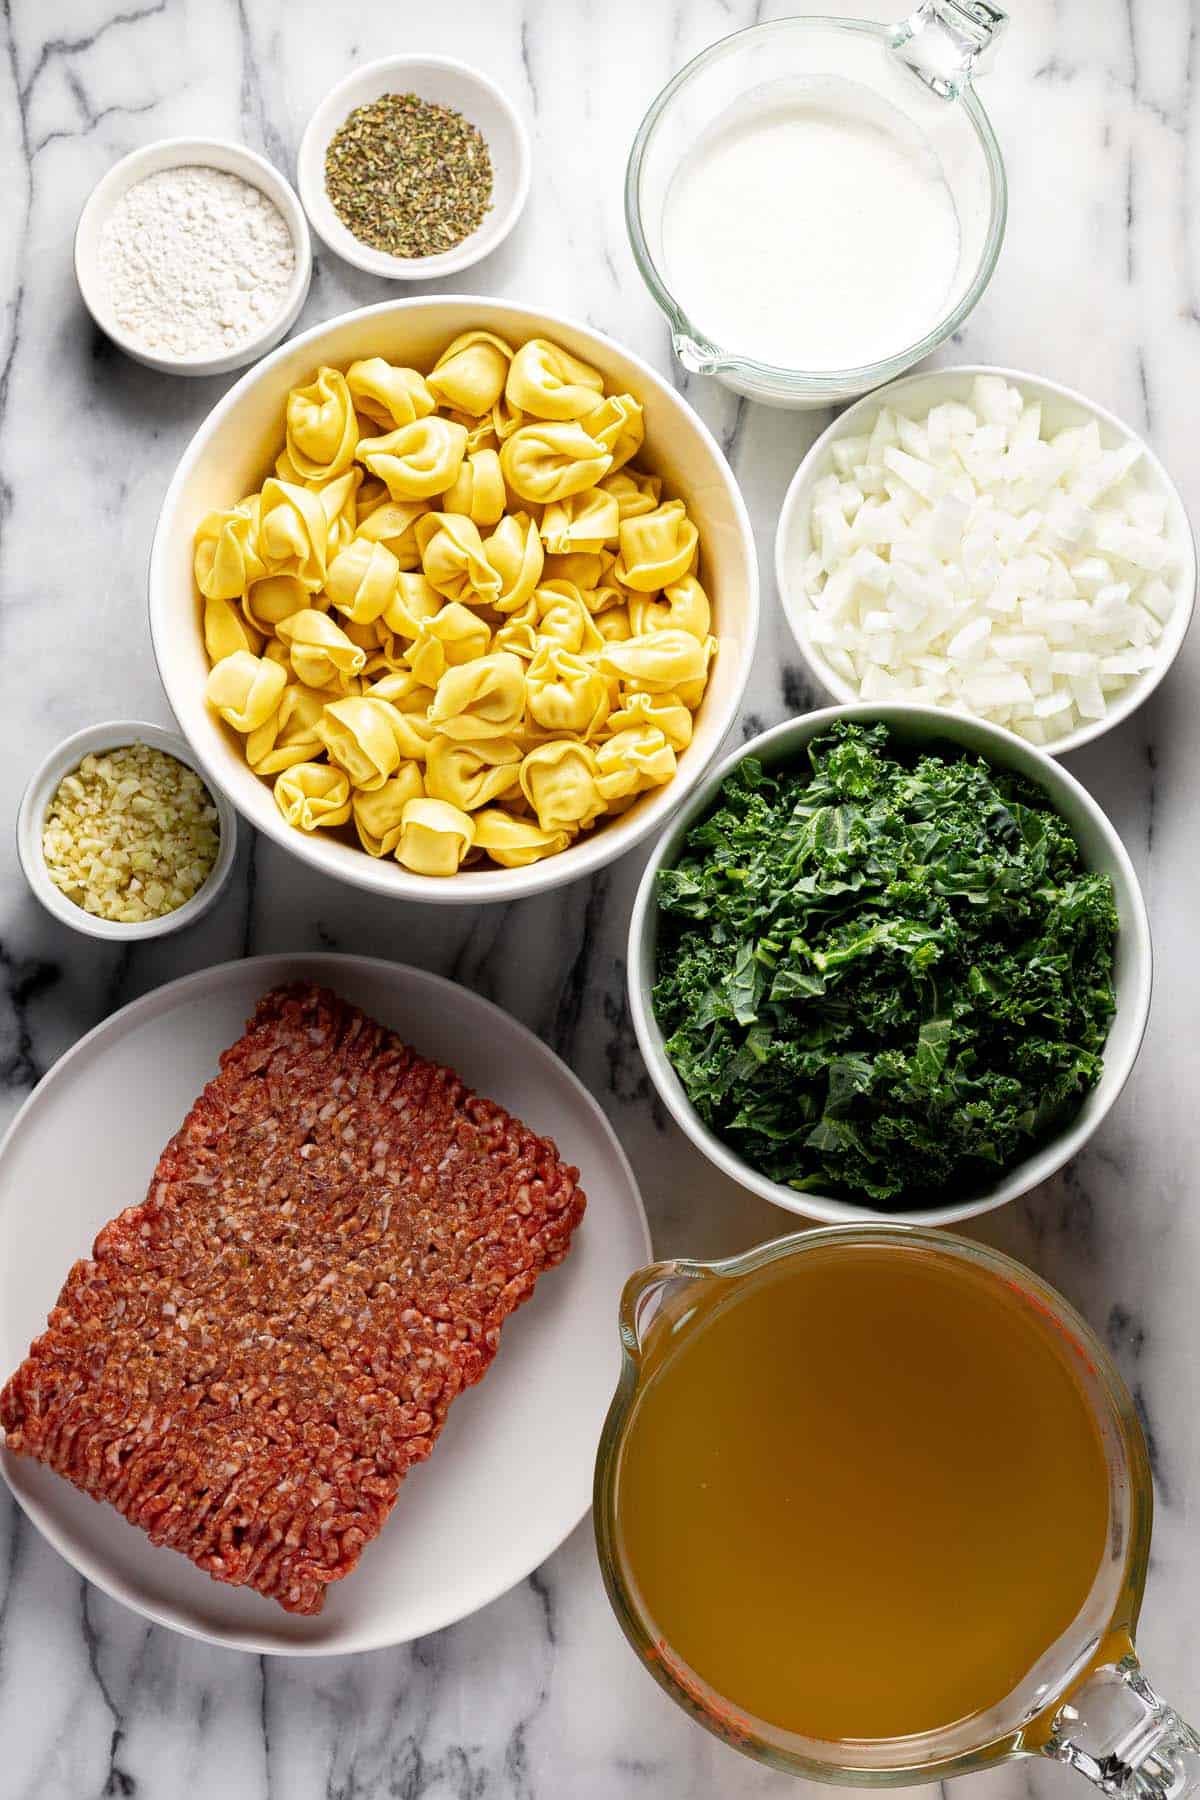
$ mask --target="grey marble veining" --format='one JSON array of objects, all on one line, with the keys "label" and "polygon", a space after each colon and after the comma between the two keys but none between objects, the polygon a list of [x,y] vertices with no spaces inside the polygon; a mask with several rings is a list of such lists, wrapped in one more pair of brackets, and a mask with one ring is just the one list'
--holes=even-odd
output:
[{"label": "grey marble veining", "polygon": [[[156,511],[178,453],[230,378],[187,382],[134,367],[92,329],[72,285],[71,231],[87,191],[116,156],[159,135],[233,135],[264,151],[290,174],[303,124],[328,85],[356,62],[412,46],[457,55],[484,66],[525,110],[534,134],[535,182],[525,219],[495,256],[437,291],[498,292],[578,315],[669,368],[667,331],[636,277],[621,218],[624,155],[641,112],[670,72],[716,36],[795,8],[743,0],[571,0],[320,3],[316,0],[8,0],[0,10],[0,656],[3,807],[10,820],[30,765],[66,732],[110,714],[167,720],[146,637],[144,577]],[[175,1800],[693,1800],[797,1791],[710,1740],[668,1704],[628,1654],[604,1602],[586,1523],[535,1577],[472,1619],[411,1647],[361,1658],[297,1662],[232,1655],[156,1630],[83,1583],[0,1497],[0,1800]],[[1148,434],[1200,516],[1200,452],[1193,423],[1200,382],[1200,17],[1190,0],[1012,0],[1013,23],[982,91],[1006,156],[1012,194],[1008,238],[991,290],[944,357],[1033,369],[1082,388]],[[1200,1272],[1197,905],[1200,642],[1193,641],[1162,691],[1123,728],[1070,762],[1115,818],[1147,887],[1159,973],[1149,1038],[1127,1093],[1089,1150],[1059,1178],[979,1228],[1056,1281],[1106,1335],[1141,1405],[1154,1450],[1159,1518],[1141,1643],[1150,1672],[1185,1712],[1200,1713],[1200,1442],[1195,1427]],[[0,1100],[6,1117],[79,1033],[127,1000],[187,970],[257,951],[333,947],[406,959],[451,975],[513,1011],[562,1052],[606,1105],[636,1162],[659,1250],[714,1255],[777,1233],[789,1220],[717,1179],[652,1106],[622,999],[624,925],[640,859],[538,901],[482,911],[389,906],[321,879],[271,845],[244,843],[235,886],[212,917],[185,938],[122,953],[77,938],[42,915],[25,891],[11,848],[0,862]],[[774,521],[789,475],[826,417],[772,413],[674,373],[726,447],[749,502],[764,567],[764,629],[741,728],[747,734],[814,701],[777,612],[769,570]],[[392,290],[321,251],[303,324],[385,297]],[[980,1800],[1069,1792],[1069,1774],[1025,1763],[974,1780]]]}]

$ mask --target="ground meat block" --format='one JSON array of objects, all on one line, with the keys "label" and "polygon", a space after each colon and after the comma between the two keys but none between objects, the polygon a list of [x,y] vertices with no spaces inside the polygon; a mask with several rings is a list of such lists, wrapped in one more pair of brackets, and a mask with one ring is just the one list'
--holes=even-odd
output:
[{"label": "ground meat block", "polygon": [[562,1164],[555,1147],[331,992],[302,984],[269,993],[160,1158],[146,1199],[102,1228],[90,1259],[73,1266],[43,1333],[0,1395],[0,1417],[10,1450],[36,1457],[222,1582],[249,1586],[295,1613],[319,1612],[327,1585],[347,1575],[385,1522],[407,1470],[430,1454],[454,1397],[488,1370],[504,1319],[531,1294],[538,1275],[564,1257],[586,1204],[574,1169]]}]

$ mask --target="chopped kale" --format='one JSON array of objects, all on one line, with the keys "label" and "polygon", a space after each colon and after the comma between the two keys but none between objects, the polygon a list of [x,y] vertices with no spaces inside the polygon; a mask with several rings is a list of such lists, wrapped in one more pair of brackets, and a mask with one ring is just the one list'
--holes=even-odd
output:
[{"label": "chopped kale", "polygon": [[653,1003],[671,1061],[702,1121],[750,1165],[778,1182],[896,1210],[961,1198],[991,1183],[1073,1117],[1102,1072],[1102,1052],[1115,1007],[1112,982],[1117,916],[1110,878],[1087,870],[1070,828],[1035,783],[947,745],[944,753],[910,754],[883,727],[840,722],[808,745],[809,766],[771,770],[748,758],[729,775],[712,810],[689,831],[676,865],[658,875],[659,935]]}]

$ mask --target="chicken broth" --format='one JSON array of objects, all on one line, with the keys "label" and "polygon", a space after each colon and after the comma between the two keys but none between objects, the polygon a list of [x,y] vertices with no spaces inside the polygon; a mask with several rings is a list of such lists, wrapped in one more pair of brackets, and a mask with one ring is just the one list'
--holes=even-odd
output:
[{"label": "chicken broth", "polygon": [[1001,1702],[1072,1623],[1094,1585],[1105,1551],[1109,1504],[1105,1449],[1070,1340],[1019,1291],[968,1262],[916,1246],[819,1248],[774,1264],[734,1286],[722,1279],[688,1290],[686,1328],[674,1332],[669,1311],[651,1325],[639,1390],[615,1480],[615,1540],[623,1574],[656,1642],[731,1706],[777,1727],[823,1740],[894,1738],[942,1728]]}]

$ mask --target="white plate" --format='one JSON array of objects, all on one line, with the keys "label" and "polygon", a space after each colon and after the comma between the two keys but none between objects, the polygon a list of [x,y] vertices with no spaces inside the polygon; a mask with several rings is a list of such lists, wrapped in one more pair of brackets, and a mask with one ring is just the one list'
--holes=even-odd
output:
[{"label": "white plate", "polygon": [[122,1009],[73,1046],[27,1100],[0,1148],[0,1372],[13,1371],[40,1330],[72,1261],[87,1254],[100,1225],[143,1196],[157,1158],[265,991],[293,978],[321,982],[353,1001],[547,1136],[580,1168],[589,1207],[565,1263],[540,1281],[535,1295],[505,1327],[495,1364],[480,1385],[456,1400],[431,1461],[404,1481],[392,1517],[353,1575],[331,1587],[321,1615],[297,1618],[252,1593],[217,1583],[40,1464],[4,1451],[0,1463],[17,1500],[46,1538],[89,1580],[152,1620],[222,1645],[260,1653],[307,1655],[356,1652],[399,1644],[462,1619],[525,1577],[556,1548],[588,1510],[596,1443],[620,1368],[616,1310],[624,1278],[649,1257],[649,1234],[633,1174],[610,1126],[574,1074],[522,1025],[464,988],[422,971],[360,956],[270,956],[216,967],[167,985]]}]

